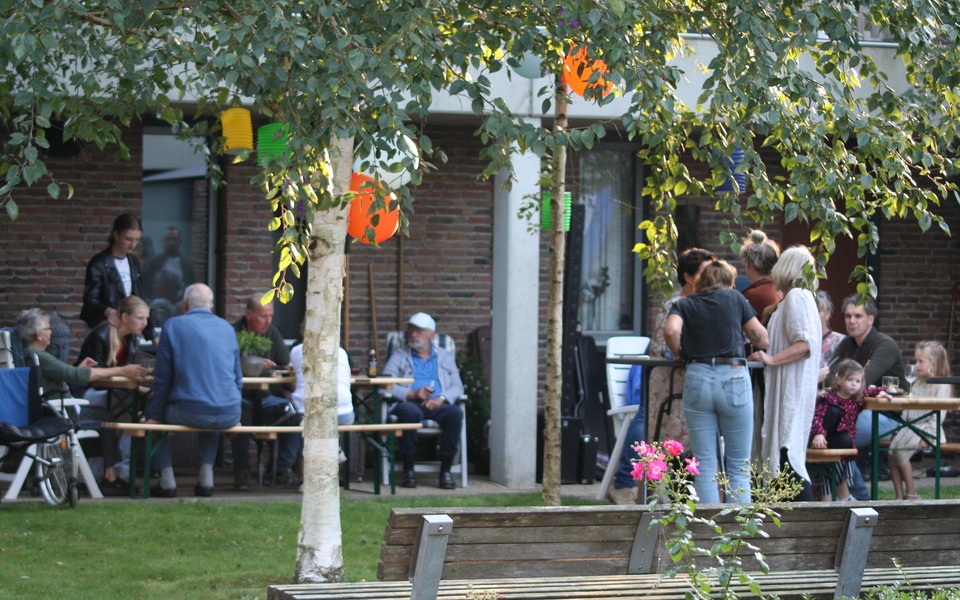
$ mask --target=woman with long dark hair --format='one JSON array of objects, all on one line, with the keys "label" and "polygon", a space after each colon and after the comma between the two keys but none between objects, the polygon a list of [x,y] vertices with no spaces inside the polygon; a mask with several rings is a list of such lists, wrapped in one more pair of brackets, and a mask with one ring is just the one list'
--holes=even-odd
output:
[{"label": "woman with long dark hair", "polygon": [[[117,310],[122,300],[129,296],[143,297],[140,262],[133,253],[137,247],[142,237],[142,226],[139,216],[127,213],[119,216],[114,220],[108,240],[108,246],[89,261],[86,268],[85,280],[81,318],[92,329],[106,321],[115,327],[119,326],[119,315]],[[153,340],[153,327],[147,326],[142,333],[146,339]]]}]

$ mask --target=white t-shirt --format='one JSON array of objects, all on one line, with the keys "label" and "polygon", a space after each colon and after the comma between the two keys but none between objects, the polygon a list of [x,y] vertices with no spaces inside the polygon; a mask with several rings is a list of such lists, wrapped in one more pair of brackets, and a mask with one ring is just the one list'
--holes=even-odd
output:
[{"label": "white t-shirt", "polygon": [[[348,356],[344,348],[338,348],[338,379],[337,383],[338,397],[338,416],[354,413],[350,385],[351,375]],[[302,414],[304,410],[304,400],[303,357],[303,347],[301,343],[291,349],[290,355],[296,378],[296,387],[292,395],[292,401],[298,412]]]},{"label": "white t-shirt", "polygon": [[126,256],[122,258],[114,257],[116,267],[122,281],[124,292],[124,296],[127,297],[131,295],[132,291],[132,279],[129,261]]}]

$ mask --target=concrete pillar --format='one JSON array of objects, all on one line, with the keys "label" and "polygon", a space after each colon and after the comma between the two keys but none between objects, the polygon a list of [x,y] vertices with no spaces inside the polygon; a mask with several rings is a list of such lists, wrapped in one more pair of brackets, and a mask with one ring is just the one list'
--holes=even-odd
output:
[{"label": "concrete pillar", "polygon": [[514,180],[511,191],[502,190],[501,184],[510,174],[505,171],[496,177],[494,189],[494,221],[491,392],[491,480],[511,488],[529,488],[535,486],[537,436],[539,276],[539,236],[537,231],[528,232],[528,221],[518,217],[520,207],[529,202],[529,195],[539,193],[538,178],[540,167],[540,158],[528,152],[513,159],[514,171],[520,180]]}]

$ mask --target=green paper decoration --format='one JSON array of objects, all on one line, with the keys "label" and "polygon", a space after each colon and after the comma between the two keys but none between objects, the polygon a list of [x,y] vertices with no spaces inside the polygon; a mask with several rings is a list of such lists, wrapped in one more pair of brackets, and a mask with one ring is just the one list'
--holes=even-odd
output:
[{"label": "green paper decoration", "polygon": [[[551,230],[551,206],[552,194],[546,191],[543,195],[541,209],[541,228],[547,230]],[[563,231],[569,233],[571,221],[572,193],[565,191],[564,196]]]},{"label": "green paper decoration", "polygon": [[[258,130],[257,143],[261,166],[266,166],[271,159],[278,157],[288,150],[287,138],[289,129],[287,125],[274,123],[262,126]],[[275,139],[277,131],[282,131],[282,135]]]}]

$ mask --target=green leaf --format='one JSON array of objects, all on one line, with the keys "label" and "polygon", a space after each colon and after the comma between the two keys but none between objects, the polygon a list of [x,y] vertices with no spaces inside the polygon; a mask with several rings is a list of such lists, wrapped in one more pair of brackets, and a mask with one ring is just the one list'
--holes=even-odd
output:
[{"label": "green leaf", "polygon": [[6,201],[5,206],[6,212],[11,221],[15,221],[20,215],[19,208],[16,202],[11,198]]},{"label": "green leaf", "polygon": [[47,192],[50,197],[57,200],[60,196],[60,186],[56,183],[50,183],[47,187]]},{"label": "green leaf", "polygon": [[261,305],[265,306],[273,301],[275,297],[276,291],[275,289],[271,289],[262,296],[260,300]]}]

